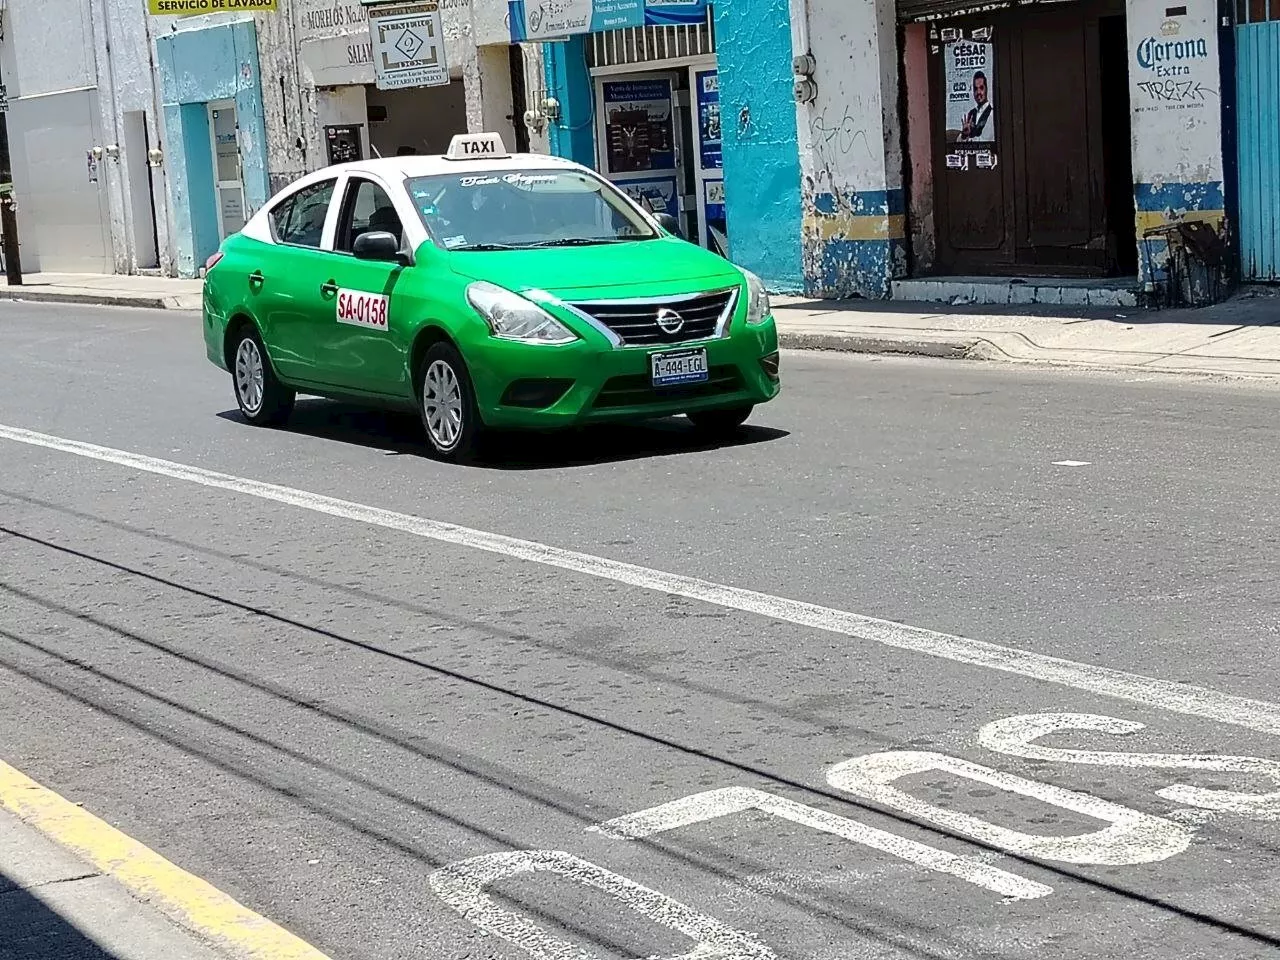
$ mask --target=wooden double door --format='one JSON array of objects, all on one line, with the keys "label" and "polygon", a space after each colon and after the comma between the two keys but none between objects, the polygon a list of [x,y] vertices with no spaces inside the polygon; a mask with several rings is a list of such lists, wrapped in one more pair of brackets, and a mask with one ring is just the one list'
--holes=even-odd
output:
[{"label": "wooden double door", "polygon": [[1082,0],[1076,3],[1040,4],[931,24],[929,30],[931,104],[938,270],[953,274],[1005,274],[1028,273],[1091,276],[1122,275],[1136,272],[1126,35],[1123,0]]}]

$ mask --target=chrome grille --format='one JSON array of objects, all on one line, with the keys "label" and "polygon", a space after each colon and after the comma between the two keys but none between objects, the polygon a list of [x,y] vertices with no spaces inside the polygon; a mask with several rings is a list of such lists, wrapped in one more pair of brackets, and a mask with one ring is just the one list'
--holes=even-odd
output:
[{"label": "chrome grille", "polygon": [[[580,302],[571,306],[612,332],[623,346],[661,346],[715,338],[723,333],[737,300],[737,289],[728,289],[705,294],[650,300]],[[669,332],[659,325],[659,316],[669,312],[678,314],[682,322],[678,330]]]}]

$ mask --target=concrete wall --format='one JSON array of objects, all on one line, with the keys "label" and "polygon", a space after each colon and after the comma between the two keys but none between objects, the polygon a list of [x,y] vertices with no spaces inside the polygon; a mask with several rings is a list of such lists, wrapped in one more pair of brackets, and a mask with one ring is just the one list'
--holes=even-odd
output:
[{"label": "concrete wall", "polygon": [[759,274],[773,291],[796,292],[804,287],[800,237],[802,205],[795,104],[792,94],[792,35],[788,0],[740,0],[716,5],[716,28],[723,130],[722,137],[728,237],[732,261]]},{"label": "concrete wall", "polygon": [[906,274],[905,223],[898,95],[898,55],[893,0],[792,0],[792,13],[797,25],[797,48],[807,47],[816,59],[817,102],[797,107],[803,195],[803,259],[806,293],[827,298],[887,297],[891,280]]},{"label": "concrete wall", "polygon": [[4,13],[4,38],[0,45],[0,66],[10,102],[8,121],[11,145],[11,164],[16,193],[23,270],[101,271],[111,269],[113,259],[104,165],[89,165],[88,150],[104,146],[95,63],[92,16],[87,4],[73,0],[52,0],[42,4],[9,4]]},{"label": "concrete wall", "polygon": [[1143,244],[1144,232],[1178,221],[1203,220],[1222,230],[1225,218],[1222,112],[1216,0],[1186,0],[1186,16],[1167,17],[1164,0],[1129,0],[1127,10],[1136,218],[1142,279],[1146,284],[1162,278],[1168,246],[1162,239]]},{"label": "concrete wall", "polygon": [[172,209],[175,261],[179,275],[191,276],[217,248],[217,208],[204,200],[214,196],[206,104],[219,100],[235,100],[246,217],[261,207],[270,195],[267,134],[261,91],[257,33],[253,19],[200,18],[173,24],[173,31],[156,39],[156,52],[169,145],[168,162]]}]

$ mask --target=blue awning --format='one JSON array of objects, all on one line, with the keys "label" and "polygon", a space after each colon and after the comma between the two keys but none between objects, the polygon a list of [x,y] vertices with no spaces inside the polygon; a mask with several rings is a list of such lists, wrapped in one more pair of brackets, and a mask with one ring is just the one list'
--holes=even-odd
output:
[{"label": "blue awning", "polygon": [[556,14],[544,13],[543,0],[508,0],[511,42],[523,42],[562,39],[567,36],[649,25],[672,25],[701,23],[705,20],[709,0],[572,0],[559,6]]}]

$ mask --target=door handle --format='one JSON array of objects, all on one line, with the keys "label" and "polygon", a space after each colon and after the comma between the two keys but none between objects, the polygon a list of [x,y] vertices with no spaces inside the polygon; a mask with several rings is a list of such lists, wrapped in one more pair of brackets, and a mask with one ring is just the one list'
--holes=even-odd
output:
[{"label": "door handle", "polygon": [[265,279],[261,271],[254,271],[248,278],[250,286],[254,288],[260,288],[264,283]]},{"label": "door handle", "polygon": [[338,293],[339,288],[336,282],[332,280],[329,281],[321,285],[320,290],[323,297],[332,297]]}]

